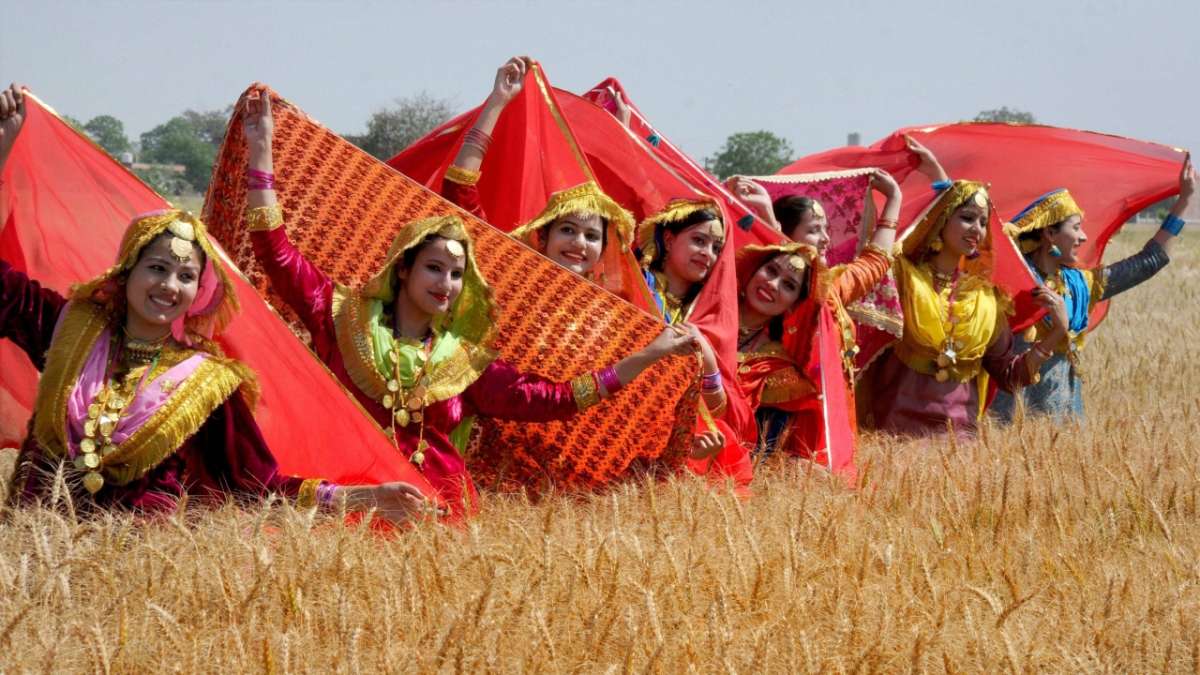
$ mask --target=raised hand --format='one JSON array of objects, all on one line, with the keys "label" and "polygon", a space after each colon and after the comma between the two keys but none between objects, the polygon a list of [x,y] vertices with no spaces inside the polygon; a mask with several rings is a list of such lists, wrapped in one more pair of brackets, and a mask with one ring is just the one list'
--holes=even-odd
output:
[{"label": "raised hand", "polygon": [[627,128],[630,127],[632,112],[629,106],[623,99],[622,93],[610,87],[609,90],[613,100],[615,109],[613,114],[620,123]]},{"label": "raised hand", "polygon": [[271,101],[269,91],[263,86],[248,96],[246,102],[246,109],[242,117],[242,124],[245,141],[252,152],[255,146],[270,148],[273,137],[274,126]]},{"label": "raised hand", "polygon": [[518,56],[510,59],[503,65],[497,71],[491,96],[497,103],[506,104],[515,98],[523,90],[524,79],[532,65],[532,58],[525,56]]},{"label": "raised hand", "polygon": [[0,90],[0,151],[6,151],[11,148],[24,123],[26,116],[26,106],[23,88],[13,83],[9,88]]},{"label": "raised hand", "polygon": [[678,326],[666,326],[647,348],[654,358],[662,358],[670,355],[685,356],[700,350],[700,346],[694,334],[690,331]]},{"label": "raised hand", "polygon": [[939,181],[948,180],[948,176],[932,151],[906,133],[903,137],[907,146],[908,150],[918,157],[920,161],[918,171],[927,176],[932,181]]},{"label": "raised hand", "polygon": [[1197,182],[1197,176],[1195,168],[1191,163],[1190,153],[1188,153],[1181,169],[1179,183],[1179,200],[1190,200],[1194,194]]},{"label": "raised hand", "polygon": [[871,176],[870,183],[872,188],[878,191],[887,199],[892,199],[900,194],[900,187],[893,177],[886,170],[878,169]]}]

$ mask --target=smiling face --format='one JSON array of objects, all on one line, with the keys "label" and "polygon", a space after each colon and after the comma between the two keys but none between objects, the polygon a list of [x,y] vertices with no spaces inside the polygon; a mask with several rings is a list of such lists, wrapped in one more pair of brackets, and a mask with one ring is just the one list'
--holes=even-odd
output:
[{"label": "smiling face", "polygon": [[1058,225],[1047,228],[1043,231],[1042,237],[1047,246],[1057,246],[1062,255],[1058,257],[1059,264],[1076,264],[1084,243],[1089,239],[1082,227],[1082,217],[1078,215],[1073,215]]},{"label": "smiling face", "polygon": [[401,281],[400,301],[426,317],[448,312],[462,290],[466,261],[464,243],[437,237],[422,245],[409,265],[402,264],[397,266],[397,278]]},{"label": "smiling face", "polygon": [[[130,271],[125,284],[128,328],[137,337],[149,338],[158,335],[165,335],[173,321],[184,315],[191,306],[197,294],[204,261],[204,254],[196,244],[191,243],[188,256],[176,257],[180,251],[173,250],[172,241],[176,237],[169,233],[163,233],[154,239],[141,250],[138,260]],[[175,247],[186,251],[186,246],[176,241]]]},{"label": "smiling face", "polygon": [[782,315],[792,308],[800,298],[805,287],[805,273],[789,262],[791,255],[783,254],[771,258],[761,266],[747,282],[743,292],[744,301],[752,311],[762,316],[771,318]]},{"label": "smiling face", "polygon": [[941,236],[945,249],[951,253],[960,256],[969,256],[977,252],[984,239],[986,231],[988,211],[985,199],[981,205],[976,195],[956,209],[947,220]]},{"label": "smiling face", "polygon": [[666,251],[663,261],[663,272],[689,284],[701,283],[706,279],[715,264],[723,242],[721,237],[722,227],[718,220],[708,220],[686,227],[677,233],[665,232],[663,238]]},{"label": "smiling face", "polygon": [[809,210],[804,213],[799,222],[790,232],[789,237],[794,241],[812,246],[824,257],[830,241],[827,218],[814,210]]},{"label": "smiling face", "polygon": [[569,214],[555,220],[545,228],[545,255],[561,266],[580,275],[586,275],[599,261],[604,245],[604,223],[600,216],[593,214]]}]

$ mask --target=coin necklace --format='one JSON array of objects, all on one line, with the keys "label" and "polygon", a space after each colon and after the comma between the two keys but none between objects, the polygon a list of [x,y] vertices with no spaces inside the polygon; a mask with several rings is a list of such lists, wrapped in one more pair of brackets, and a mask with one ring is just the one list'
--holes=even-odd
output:
[{"label": "coin necklace", "polygon": [[[104,384],[88,407],[88,418],[84,424],[84,436],[79,445],[80,453],[73,459],[76,469],[85,472],[82,482],[85,489],[93,495],[103,487],[104,479],[100,470],[103,459],[116,452],[117,446],[112,437],[118,422],[125,410],[136,397],[159,362],[161,349],[154,353],[133,391],[127,396],[122,393],[123,386],[115,381],[115,364],[126,356],[124,348],[119,348],[116,333],[111,338],[110,351],[113,355],[106,364]],[[139,362],[146,354],[138,353],[133,355]]]},{"label": "coin necklace", "polygon": [[935,379],[939,382],[946,382],[949,378],[949,367],[957,364],[957,351],[963,347],[963,343],[955,339],[953,334],[959,320],[953,311],[956,299],[960,277],[960,272],[957,268],[952,275],[941,275],[936,270],[932,270],[934,280],[942,286],[937,292],[940,298],[944,291],[948,291],[946,297],[946,317],[943,323],[945,337],[942,343],[940,352],[936,358],[938,369],[935,374]]},{"label": "coin necklace", "polygon": [[413,377],[413,386],[407,388],[403,385],[400,370],[400,355],[398,346],[394,344],[389,354],[393,365],[393,373],[387,384],[388,393],[382,399],[383,406],[390,410],[394,438],[396,425],[406,427],[411,423],[419,424],[417,448],[408,459],[419,468],[423,464],[428,444],[424,439],[424,416],[425,398],[428,392],[429,379],[426,373],[432,348],[432,338],[425,338],[415,358],[422,364]]}]

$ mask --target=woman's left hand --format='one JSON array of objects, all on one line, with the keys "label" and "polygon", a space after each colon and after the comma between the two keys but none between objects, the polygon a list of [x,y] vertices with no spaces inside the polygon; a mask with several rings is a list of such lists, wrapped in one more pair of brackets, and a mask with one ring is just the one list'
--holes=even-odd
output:
[{"label": "woman's left hand", "polygon": [[881,193],[887,199],[893,199],[900,194],[900,187],[894,178],[886,171],[882,169],[877,169],[871,176],[870,181],[871,187]]},{"label": "woman's left hand", "polygon": [[1190,201],[1195,192],[1197,181],[1197,176],[1195,168],[1192,164],[1189,152],[1185,157],[1185,161],[1181,169],[1179,183],[1179,200]]},{"label": "woman's left hand", "polygon": [[260,85],[256,92],[247,97],[245,110],[242,116],[243,133],[250,157],[249,159],[251,168],[270,170],[274,123],[269,90]]},{"label": "woman's left hand", "polygon": [[1063,298],[1059,295],[1043,285],[1033,290],[1033,296],[1036,304],[1047,311],[1055,327],[1065,334],[1069,329],[1069,323]]}]

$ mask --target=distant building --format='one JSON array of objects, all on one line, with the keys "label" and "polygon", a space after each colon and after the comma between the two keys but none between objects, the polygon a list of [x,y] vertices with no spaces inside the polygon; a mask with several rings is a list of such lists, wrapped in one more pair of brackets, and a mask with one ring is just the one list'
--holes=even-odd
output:
[{"label": "distant building", "polygon": [[847,136],[847,146],[861,146],[861,134],[858,132],[850,132]]},{"label": "distant building", "polygon": [[127,151],[120,153],[118,159],[121,164],[128,168],[133,168],[133,163],[134,157],[132,152]]}]

